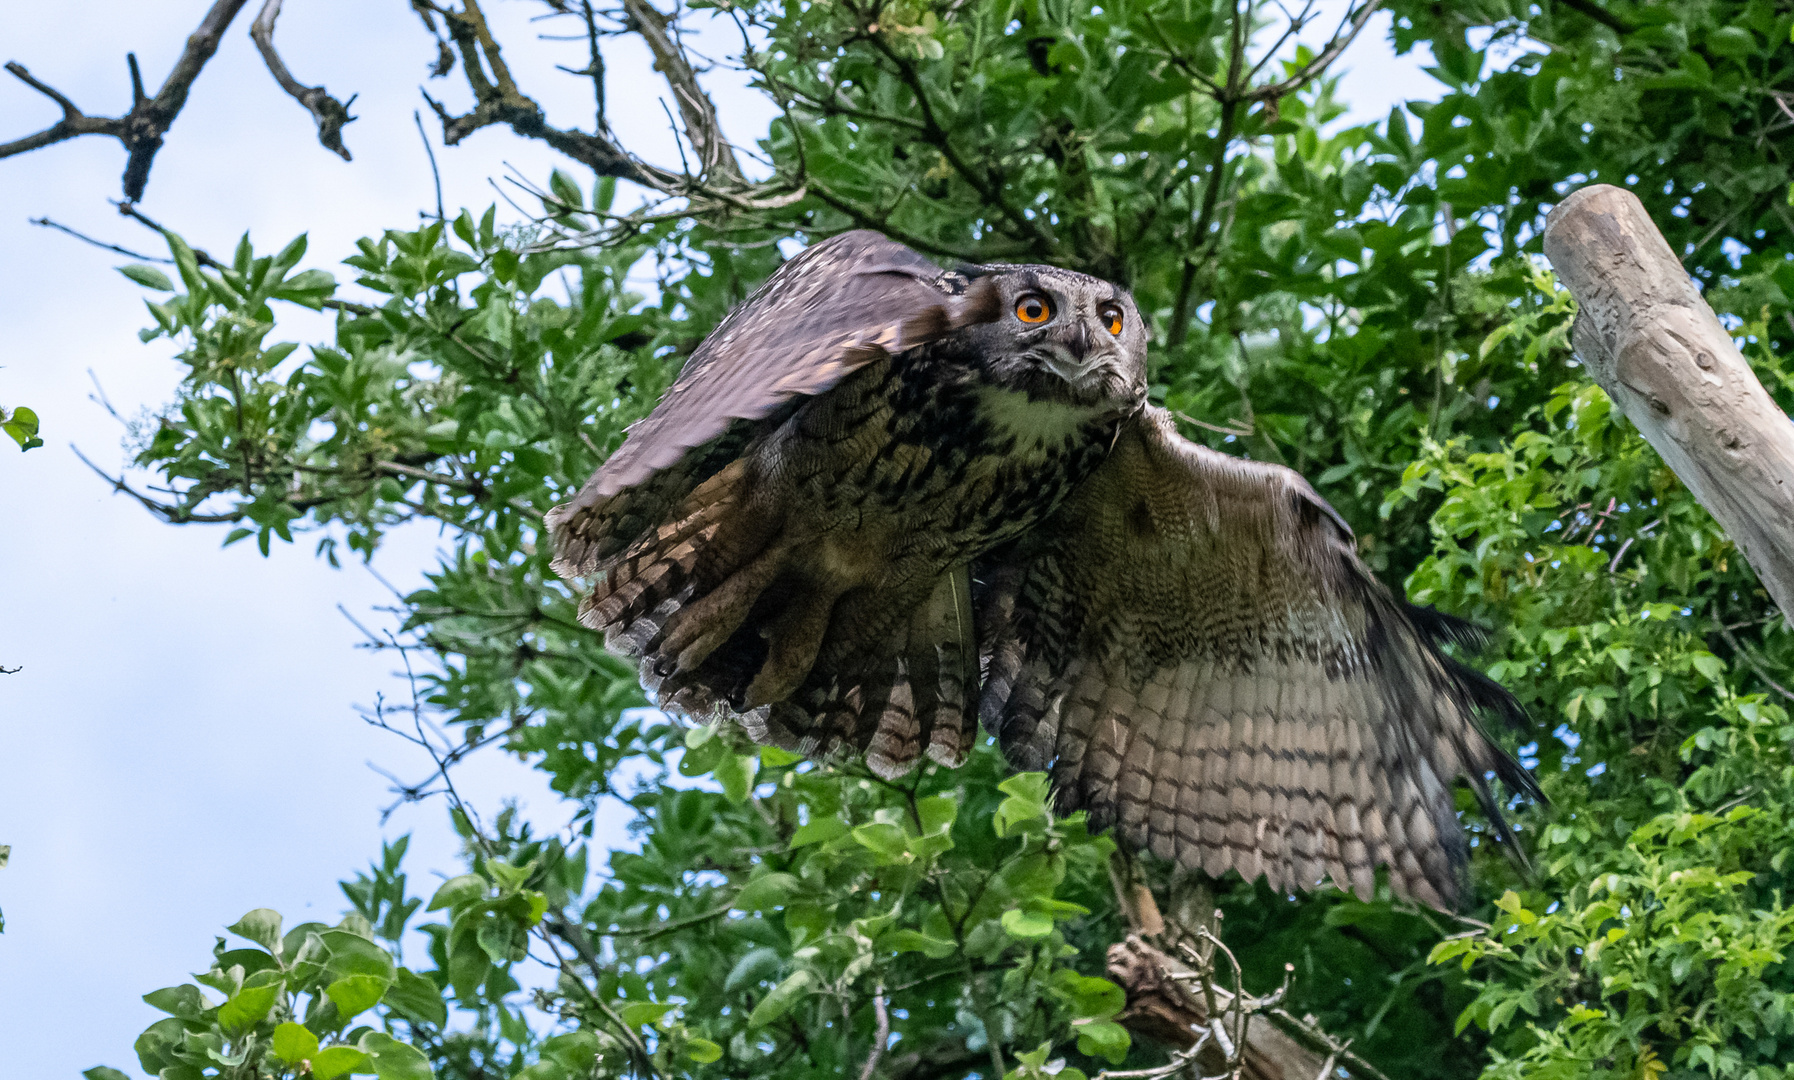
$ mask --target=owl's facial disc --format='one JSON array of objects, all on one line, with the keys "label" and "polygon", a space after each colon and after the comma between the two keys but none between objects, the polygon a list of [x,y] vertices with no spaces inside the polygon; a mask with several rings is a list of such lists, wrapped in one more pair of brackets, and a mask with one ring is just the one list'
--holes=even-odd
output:
[{"label": "owl's facial disc", "polygon": [[1144,332],[1136,309],[1124,290],[1094,277],[1048,267],[1013,267],[1004,275],[1003,286],[1008,298],[1007,318],[1000,320],[1006,341],[996,345],[997,360],[988,367],[991,375],[1009,388],[1025,391],[1030,397],[1098,410],[1136,404],[1144,389]]}]

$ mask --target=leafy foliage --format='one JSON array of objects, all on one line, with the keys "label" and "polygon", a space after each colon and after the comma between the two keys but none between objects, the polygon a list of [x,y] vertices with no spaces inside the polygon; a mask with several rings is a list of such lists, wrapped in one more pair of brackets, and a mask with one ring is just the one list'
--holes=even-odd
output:
[{"label": "leafy foliage", "polygon": [[[1566,346],[1572,304],[1531,257],[1543,211],[1573,185],[1600,178],[1638,191],[1783,406],[1794,404],[1794,268],[1786,105],[1792,16],[1766,1],[1394,3],[1397,46],[1430,45],[1444,92],[1373,125],[1341,126],[1333,86],[1302,53],[1257,72],[1231,5],[1195,0],[1004,4],[732,4],[759,42],[747,61],[783,112],[760,147],[801,200],[613,214],[614,182],[550,178],[541,221],[501,229],[492,210],[366,239],[346,262],[372,303],[342,301],[328,272],[302,269],[303,241],[259,257],[246,239],[226,264],[169,238],[179,282],[145,266],[124,271],[155,294],[147,337],[176,339],[189,372],[171,406],[139,436],[136,461],[176,493],[157,509],[173,522],[221,522],[265,551],[310,530],[324,556],[372,553],[387,530],[425,518],[446,530],[451,550],[405,607],[394,645],[431,656],[421,701],[472,745],[494,740],[546,771],[585,827],[612,796],[629,805],[641,847],[597,860],[579,837],[539,839],[508,811],[487,824],[458,807],[470,865],[430,901],[429,970],[407,973],[391,957],[412,914],[393,853],[346,889],[356,915],[221,955],[207,986],[172,990],[147,1069],[271,1071],[300,1049],[377,1071],[413,1045],[438,1076],[838,1076],[876,1056],[880,1076],[1046,1075],[1163,1063],[1165,1049],[1127,1036],[1101,952],[1122,930],[1104,866],[1109,842],[1049,813],[1042,779],[1005,776],[989,744],[964,768],[883,784],[851,764],[810,764],[646,712],[632,672],[574,620],[572,594],[547,570],[541,515],[572,492],[667,385],[682,357],[782,256],[775,242],[869,224],[941,257],[1058,261],[1128,282],[1155,329],[1155,397],[1185,416],[1192,437],[1302,469],[1358,530],[1365,558],[1412,597],[1498,630],[1488,670],[1523,698],[1537,727],[1518,736],[1553,805],[1514,808],[1537,871],[1517,871],[1467,805],[1480,925],[1336,894],[1286,898],[1237,879],[1215,883],[1228,941],[1254,991],[1269,991],[1294,964],[1289,1010],[1312,1014],[1391,1076],[1784,1077],[1794,1056],[1786,854],[1794,842],[1789,706],[1794,640],[1734,547],[1583,374]],[[277,304],[336,307],[334,340],[305,350],[275,337]],[[1510,42],[1523,54],[1497,73],[1470,40]],[[655,267],[655,297],[630,291],[629,272]],[[547,963],[548,978],[526,995],[527,956]],[[345,1028],[371,1007],[381,1027]]]}]

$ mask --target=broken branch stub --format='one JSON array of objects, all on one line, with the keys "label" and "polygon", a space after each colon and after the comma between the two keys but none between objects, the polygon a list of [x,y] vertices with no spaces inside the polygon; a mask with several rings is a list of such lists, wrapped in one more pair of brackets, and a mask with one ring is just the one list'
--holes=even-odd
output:
[{"label": "broken branch stub", "polygon": [[1794,422],[1775,405],[1638,200],[1632,193],[1607,185],[1593,185],[1572,193],[1549,214],[1543,239],[1544,253],[1579,305],[1572,342],[1594,378],[1737,544],[1785,617],[1794,618]]}]

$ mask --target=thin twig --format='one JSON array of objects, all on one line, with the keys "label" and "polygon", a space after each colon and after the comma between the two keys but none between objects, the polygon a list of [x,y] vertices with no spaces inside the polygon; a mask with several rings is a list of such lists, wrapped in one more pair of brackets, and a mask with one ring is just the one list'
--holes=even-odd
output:
[{"label": "thin twig", "polygon": [[437,221],[441,224],[445,219],[445,213],[439,168],[431,145],[422,123],[420,111],[413,110],[414,121],[427,155],[432,174],[435,196]]},{"label": "thin twig", "polygon": [[643,39],[654,57],[655,67],[667,82],[678,105],[684,124],[686,138],[699,155],[698,177],[716,175],[724,181],[739,184],[744,179],[733,150],[723,136],[715,106],[700,85],[688,57],[669,31],[673,24],[672,18],[661,13],[644,0],[621,0],[627,26]]},{"label": "thin twig", "polygon": [[1283,97],[1300,89],[1325,71],[1352,43],[1381,4],[1383,0],[1366,0],[1361,7],[1347,15],[1340,29],[1316,57],[1292,76],[1282,81],[1253,89],[1244,95],[1244,100],[1257,101]]},{"label": "thin twig", "polygon": [[1330,1053],[1317,1074],[1314,1080],[1326,1080],[1334,1074],[1340,1056],[1351,1044],[1352,1040],[1348,1038],[1341,1044],[1340,1048]]},{"label": "thin twig", "polygon": [[60,231],[90,245],[145,262],[171,264],[175,261],[170,258],[144,254],[96,239],[45,217],[28,219],[31,224]]}]

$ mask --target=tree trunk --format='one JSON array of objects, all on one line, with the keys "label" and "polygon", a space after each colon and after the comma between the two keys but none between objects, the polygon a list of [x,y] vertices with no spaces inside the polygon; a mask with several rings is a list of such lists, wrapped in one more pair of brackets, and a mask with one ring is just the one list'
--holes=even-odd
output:
[{"label": "tree trunk", "polygon": [[1794,424],[1772,401],[1636,197],[1610,185],[1595,185],[1575,191],[1549,214],[1543,240],[1545,254],[1581,309],[1572,333],[1574,347],[1594,378],[1736,543],[1786,618],[1794,618]]}]

